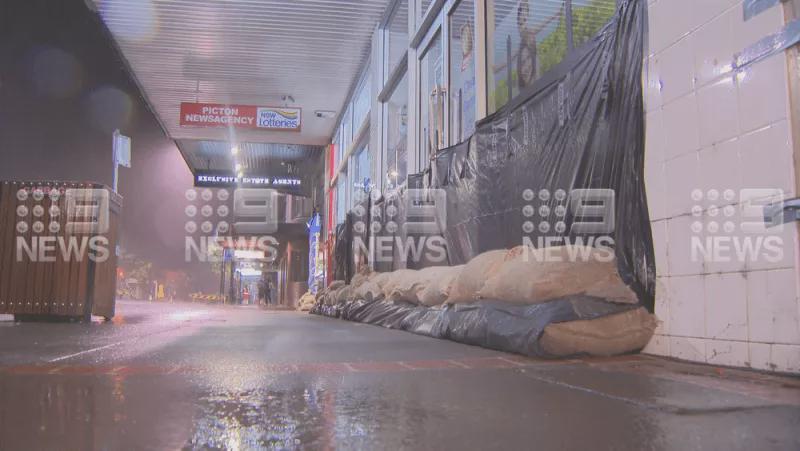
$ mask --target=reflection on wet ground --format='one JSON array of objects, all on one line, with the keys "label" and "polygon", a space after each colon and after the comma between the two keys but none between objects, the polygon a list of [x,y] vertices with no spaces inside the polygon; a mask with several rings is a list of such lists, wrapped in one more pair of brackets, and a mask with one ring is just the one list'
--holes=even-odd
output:
[{"label": "reflection on wet ground", "polygon": [[[0,331],[0,449],[617,449],[800,449],[800,380],[726,370],[724,378],[707,368],[646,357],[542,362],[378,328],[301,315],[257,313],[222,309],[181,312],[180,328],[171,327],[176,311],[125,305],[141,322],[111,324],[104,337],[120,344],[110,347],[62,325],[43,334],[42,326],[24,325]],[[74,347],[61,342],[83,336]],[[37,345],[24,341],[36,335]]]}]

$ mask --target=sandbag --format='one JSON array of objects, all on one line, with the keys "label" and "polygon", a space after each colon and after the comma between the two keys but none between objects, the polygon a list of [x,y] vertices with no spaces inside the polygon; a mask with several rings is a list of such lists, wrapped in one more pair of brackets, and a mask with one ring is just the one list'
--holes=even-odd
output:
[{"label": "sandbag", "polygon": [[310,311],[316,303],[316,296],[310,292],[306,292],[298,301],[297,310],[300,311]]},{"label": "sandbag", "polygon": [[385,285],[388,281],[392,274],[391,272],[383,272],[385,273],[374,272],[370,277],[370,281],[374,283],[383,290]]},{"label": "sandbag", "polygon": [[617,263],[612,252],[589,247],[577,246],[563,246],[537,250],[532,248],[518,247],[509,252],[506,260],[493,271],[477,294],[478,299],[491,299],[526,304],[533,304],[576,295],[584,295],[603,299],[613,303],[637,304],[639,300],[634,292],[622,281],[617,270]]},{"label": "sandbag", "polygon": [[415,270],[405,269],[401,269],[387,274],[385,281],[383,285],[383,291],[386,299],[389,299],[392,293],[398,285],[405,284],[407,283],[407,278],[412,277],[412,274],[416,272]]},{"label": "sandbag", "polygon": [[353,290],[353,300],[371,302],[382,299],[384,295],[382,290],[378,284],[371,280],[367,280],[358,287]]},{"label": "sandbag", "polygon": [[486,281],[500,266],[504,261],[508,252],[507,250],[494,250],[479,255],[475,257],[463,267],[459,274],[451,286],[450,294],[447,299],[447,303],[470,303],[478,300],[477,293],[484,285]]},{"label": "sandbag", "polygon": [[446,302],[450,294],[453,284],[464,268],[464,265],[450,267],[443,267],[421,291],[417,293],[417,297],[418,303],[429,307],[440,305]]},{"label": "sandbag", "polygon": [[336,293],[336,297],[335,304],[342,304],[351,300],[352,300],[353,290],[353,285],[346,285],[339,289]]},{"label": "sandbag", "polygon": [[657,319],[644,308],[639,308],[603,317],[598,319],[582,320],[550,324],[545,328],[540,341],[541,348],[548,354],[554,357],[566,357],[576,355],[607,356],[618,355],[638,351],[644,348],[651,339],[657,324]]}]

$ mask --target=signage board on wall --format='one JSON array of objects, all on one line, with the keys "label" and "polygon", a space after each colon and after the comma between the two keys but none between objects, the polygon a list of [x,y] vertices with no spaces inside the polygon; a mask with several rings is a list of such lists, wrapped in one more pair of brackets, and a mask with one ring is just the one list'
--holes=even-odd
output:
[{"label": "signage board on wall", "polygon": [[180,107],[180,125],[195,127],[230,127],[271,131],[294,131],[299,132],[301,128],[301,108],[244,105],[233,105],[202,103],[189,103],[183,102]]},{"label": "signage board on wall", "polygon": [[289,189],[302,187],[302,179],[297,177],[279,176],[255,175],[244,175],[240,177],[232,173],[221,172],[217,171],[196,171],[194,178],[194,186],[199,187],[219,188],[228,187],[259,188],[285,188]]}]

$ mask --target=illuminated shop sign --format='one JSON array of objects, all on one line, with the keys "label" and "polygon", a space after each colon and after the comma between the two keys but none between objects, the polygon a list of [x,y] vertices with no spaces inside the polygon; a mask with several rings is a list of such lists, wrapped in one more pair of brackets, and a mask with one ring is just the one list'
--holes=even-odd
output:
[{"label": "illuminated shop sign", "polygon": [[214,173],[198,171],[195,175],[193,184],[197,187],[236,187],[259,188],[300,188],[302,185],[302,180],[296,177],[276,176],[244,175],[241,177],[228,173]]},{"label": "illuminated shop sign", "polygon": [[194,127],[231,127],[261,130],[282,131],[301,131],[301,108],[243,105],[234,105],[199,103],[189,103],[183,102],[180,107],[180,125]]}]

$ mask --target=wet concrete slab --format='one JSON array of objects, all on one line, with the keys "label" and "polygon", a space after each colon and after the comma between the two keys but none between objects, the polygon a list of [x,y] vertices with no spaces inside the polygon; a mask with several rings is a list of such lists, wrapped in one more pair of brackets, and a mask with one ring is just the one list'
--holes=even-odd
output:
[{"label": "wet concrete slab", "polygon": [[547,362],[391,330],[306,315],[200,305],[125,302],[119,305],[120,318],[109,324],[0,324],[0,449],[606,449],[800,449],[800,379],[686,364],[644,356]]}]

